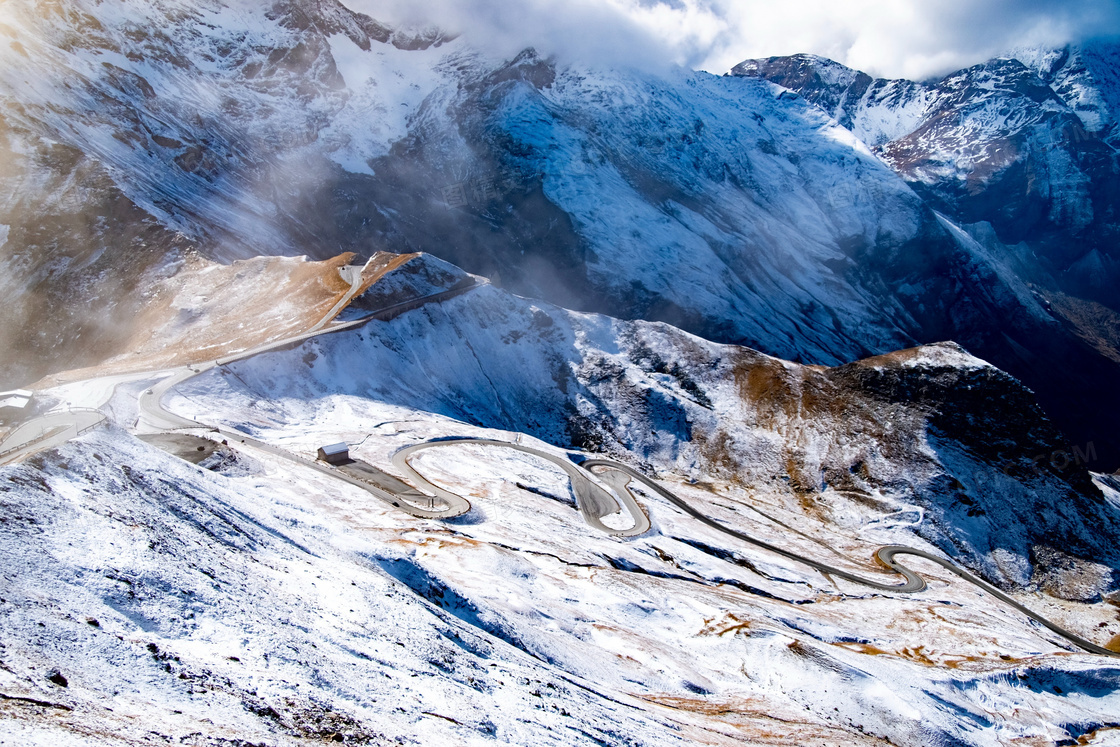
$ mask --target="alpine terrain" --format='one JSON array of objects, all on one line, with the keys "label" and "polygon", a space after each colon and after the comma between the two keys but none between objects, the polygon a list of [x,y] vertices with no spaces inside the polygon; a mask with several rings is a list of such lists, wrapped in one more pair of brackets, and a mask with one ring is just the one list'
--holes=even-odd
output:
[{"label": "alpine terrain", "polygon": [[7,0],[0,8],[0,289],[0,539],[0,744],[931,745],[1116,744],[1120,728],[1120,314],[1120,215],[1120,42],[1101,40],[1062,49],[1024,49],[933,81],[880,80],[814,55],[744,61],[723,77],[674,67],[609,66],[525,49],[513,56],[438,27],[392,25],[349,0]]}]

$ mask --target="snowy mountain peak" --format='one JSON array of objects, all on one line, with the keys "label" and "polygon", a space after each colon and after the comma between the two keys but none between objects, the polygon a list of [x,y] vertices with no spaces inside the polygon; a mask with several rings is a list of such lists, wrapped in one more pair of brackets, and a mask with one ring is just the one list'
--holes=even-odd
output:
[{"label": "snowy mountain peak", "polygon": [[362,13],[352,10],[338,0],[277,0],[267,13],[268,18],[279,22],[282,26],[299,31],[316,30],[326,36],[345,34],[350,40],[364,51],[370,51],[373,44],[389,44],[403,50],[421,50],[439,46],[455,37],[434,27],[419,29],[394,29]]}]

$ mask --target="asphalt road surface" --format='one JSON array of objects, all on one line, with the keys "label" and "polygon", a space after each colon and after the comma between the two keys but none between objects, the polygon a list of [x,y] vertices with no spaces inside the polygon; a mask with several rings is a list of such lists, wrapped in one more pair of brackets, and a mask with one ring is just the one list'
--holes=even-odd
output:
[{"label": "asphalt road surface", "polygon": [[27,422],[14,429],[0,446],[0,466],[18,461],[33,453],[58,446],[88,429],[96,426],[107,418],[97,410],[79,410],[75,409],[50,413]]},{"label": "asphalt road surface", "polygon": [[[587,524],[605,533],[620,536],[634,536],[643,534],[651,528],[648,517],[625,487],[625,483],[617,490],[618,498],[593,481],[593,475],[567,460],[530,447],[502,441],[482,439],[453,439],[425,443],[407,447],[396,452],[392,459],[394,466],[409,477],[423,490],[428,491],[452,505],[463,508],[460,513],[469,510],[470,504],[463,498],[433,484],[417,472],[408,461],[410,457],[422,450],[460,445],[479,445],[505,448],[533,455],[561,468],[570,478],[577,506]],[[617,529],[603,524],[601,518],[620,512],[629,513],[632,524],[629,528]]]},{"label": "asphalt road surface", "polygon": [[344,295],[321,320],[308,331],[313,332],[320,330],[336,316],[351,300],[362,284],[362,274],[366,266],[372,261],[372,256],[363,267],[345,266],[339,269],[339,275],[345,281],[350,283],[351,287]]},{"label": "asphalt road surface", "polygon": [[873,555],[876,560],[905,579],[901,584],[887,584],[863,577],[776,546],[725,526],[703,514],[678,496],[631,468],[608,460],[588,460],[582,465],[595,474],[595,470],[620,472],[641,483],[695,519],[727,535],[834,576],[874,589],[898,593],[913,593],[923,591],[927,584],[920,575],[895,560],[897,556],[908,555],[922,558],[939,565],[1012,607],[1059,636],[1082,649],[1095,654],[1120,658],[1120,653],[1104,648],[1084,639],[1037,614],[986,582],[947,560],[915,548],[896,545],[880,547]]}]

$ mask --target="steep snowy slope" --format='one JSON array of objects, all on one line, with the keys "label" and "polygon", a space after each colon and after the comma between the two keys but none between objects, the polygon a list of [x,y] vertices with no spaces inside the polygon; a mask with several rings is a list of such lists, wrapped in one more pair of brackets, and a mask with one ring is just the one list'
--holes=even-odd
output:
[{"label": "steep snowy slope", "polygon": [[1119,145],[1120,101],[1120,46],[1114,42],[1096,40],[1059,49],[1033,48],[1015,50],[1011,55],[1021,61],[1046,80],[1063,101],[1080,117],[1086,130],[1099,136],[1115,147]]},{"label": "steep snowy slope", "polygon": [[732,75],[767,79],[794,90],[824,109],[871,146],[920,193],[932,199],[935,206],[961,223],[990,222],[1006,244],[1028,241],[1043,263],[1040,275],[1060,283],[1064,289],[1115,306],[1115,297],[1106,290],[1120,274],[1115,253],[1118,219],[1114,209],[1120,190],[1120,174],[1110,133],[1119,96],[1114,65],[1120,46],[1115,41],[1062,50],[1029,50],[993,60],[926,83],[898,80],[876,80],[828,60],[808,55],[747,61],[733,68]]},{"label": "steep snowy slope", "polygon": [[[1022,50],[934,81],[876,80],[831,61],[809,55],[745,61],[733,70],[732,75],[769,80],[795,91],[825,111],[867,143],[935,208],[966,228],[1009,289],[1027,286],[1044,301],[1051,329],[1035,331],[1036,342],[1022,346],[1023,333],[1015,341],[961,331],[953,335],[974,352],[1016,374],[1040,394],[1047,409],[1079,440],[1104,446],[1110,470],[1120,459],[1120,446],[1109,423],[1090,414],[1101,408],[1108,413],[1120,412],[1120,399],[1106,382],[1116,380],[1120,371],[1101,358],[1099,341],[1110,337],[1111,322],[1086,326],[1087,317],[1108,320],[1117,312],[1115,286],[1120,277],[1120,260],[1116,253],[1120,222],[1114,210],[1120,196],[1120,166],[1109,135],[1118,94],[1114,65],[1119,44],[1103,41],[1063,50]],[[1070,339],[1071,335],[1090,342],[1088,348]]]},{"label": "steep snowy slope", "polygon": [[[3,572],[0,729],[27,742],[142,743],[144,739],[275,744],[432,742],[474,744],[1006,744],[1100,738],[1114,724],[1120,673],[1112,661],[1068,651],[1046,631],[937,567],[920,567],[932,586],[916,596],[874,592],[730,539],[649,492],[640,493],[654,529],[639,538],[608,537],[583,523],[564,476],[537,458],[499,449],[459,446],[417,456],[414,467],[473,501],[470,513],[447,522],[414,519],[362,491],[236,439],[196,467],[112,428],[0,472]],[[1120,634],[1114,600],[1119,493],[1105,480],[1096,488],[1079,466],[1037,456],[1067,449],[1017,382],[952,345],[930,346],[831,369],[796,365],[733,346],[713,344],[663,325],[572,313],[485,286],[456,299],[200,375],[168,399],[175,410],[213,424],[233,425],[291,453],[309,456],[323,443],[346,440],[355,456],[390,471],[396,449],[434,438],[472,436],[519,442],[574,460],[602,450],[634,464],[727,526],[871,577],[886,578],[868,559],[871,548],[897,542],[947,552],[1013,591],[1022,602],[1103,644]],[[111,411],[127,425],[145,381],[119,387]],[[72,384],[63,394],[80,404],[83,385]]]},{"label": "steep snowy slope", "polygon": [[121,351],[135,330],[132,323],[148,288],[166,278],[189,253],[191,241],[153,220],[115,186],[104,166],[73,148],[57,142],[29,137],[28,133],[10,125],[4,113],[0,112],[0,265],[0,292],[5,300],[0,309],[0,344],[7,353],[0,362],[0,375],[7,383],[30,382],[49,372],[94,363]]},{"label": "steep snowy slope", "polygon": [[1080,439],[1107,442],[1069,413],[1095,410],[1062,400],[1070,386],[1055,384],[1040,363],[1061,356],[1092,372],[1097,351],[1057,325],[1005,267],[935,217],[922,200],[858,141],[815,109],[764,83],[676,71],[663,76],[558,63],[528,51],[513,61],[490,58],[462,39],[447,41],[437,34],[403,38],[336,2],[255,4],[67,0],[40,14],[32,2],[10,3],[1,50],[12,169],[0,222],[9,227],[0,256],[14,301],[0,309],[20,363],[8,362],[6,377],[16,386],[57,368],[97,363],[148,333],[134,300],[192,250],[219,260],[275,253],[328,258],[341,251],[425,249],[526,295],[624,317],[664,320],[718,341],[743,343],[791,359],[833,364],[928,341],[952,339],[1021,376]]}]

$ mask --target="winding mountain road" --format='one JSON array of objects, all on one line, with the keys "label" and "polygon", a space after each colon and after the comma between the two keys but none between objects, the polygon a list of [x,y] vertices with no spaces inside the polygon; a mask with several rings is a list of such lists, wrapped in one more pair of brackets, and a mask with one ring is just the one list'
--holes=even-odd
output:
[{"label": "winding mountain road", "polygon": [[[423,450],[458,445],[471,445],[500,447],[529,454],[555,465],[564,471],[570,479],[577,506],[587,524],[605,533],[620,536],[635,536],[646,533],[651,527],[648,517],[628,490],[617,490],[617,499],[591,479],[594,475],[559,457],[533,448],[507,442],[485,439],[450,439],[413,445],[397,451],[392,458],[394,466],[413,480],[421,489],[429,491],[447,503],[450,517],[465,512],[471,507],[467,500],[433,484],[416,471],[409,462],[410,457]],[[601,518],[624,511],[628,512],[633,524],[628,528],[616,529],[602,523]]]},{"label": "winding mountain road", "polygon": [[[988,583],[947,560],[915,548],[895,545],[878,548],[873,556],[882,566],[903,577],[903,583],[887,583],[832,566],[734,530],[707,516],[675,494],[630,467],[609,460],[593,459],[577,464],[539,449],[497,440],[461,438],[427,442],[402,448],[392,456],[393,465],[421,488],[397,492],[355,478],[333,467],[298,455],[235,430],[205,425],[165,410],[161,400],[171,388],[210,369],[273,350],[296,345],[315,336],[355,328],[375,319],[386,319],[423,305],[474,290],[480,283],[445,291],[387,307],[358,320],[329,324],[358,288],[361,280],[360,268],[344,268],[352,289],[308,332],[210,361],[173,370],[139,396],[136,429],[160,432],[202,428],[339,479],[362,489],[377,498],[418,518],[445,519],[464,514],[472,508],[468,500],[429,481],[410,464],[411,457],[424,450],[468,445],[506,448],[534,456],[560,468],[569,477],[578,509],[588,525],[607,534],[622,537],[640,536],[651,529],[650,519],[628,487],[634,480],[698,521],[736,539],[827,574],[875,590],[896,593],[918,593],[927,588],[924,578],[895,559],[906,554],[933,562],[1013,608],[1084,651],[1104,656],[1120,658],[1120,653],[1101,647],[1038,615]],[[58,445],[105,420],[105,416],[97,410],[68,410],[49,413],[17,427],[0,445],[0,465],[11,463],[38,451]],[[631,526],[622,529],[608,526],[601,519],[617,514],[629,516]],[[417,505],[426,497],[428,506]]]},{"label": "winding mountain road", "polygon": [[873,589],[898,593],[917,593],[928,587],[925,581],[919,574],[894,560],[897,556],[908,555],[922,558],[937,564],[1017,610],[1054,633],[1088,652],[1105,656],[1120,658],[1120,653],[1099,646],[1076,635],[1041,616],[1016,601],[995,587],[947,560],[918,549],[899,545],[884,546],[876,550],[873,557],[879,562],[905,578],[904,583],[892,585],[865,578],[787,550],[727,527],[708,517],[682,499],[630,467],[607,460],[588,460],[582,465],[594,473],[595,468],[620,472],[641,483],[683,511],[704,524],[730,536],[810,567],[827,574]]},{"label": "winding mountain road", "polygon": [[[408,459],[421,450],[460,445],[479,445],[505,448],[533,455],[561,468],[571,479],[578,506],[587,524],[606,533],[618,536],[637,536],[649,530],[651,523],[628,487],[632,481],[637,481],[673,505],[704,524],[739,540],[833,576],[879,591],[910,594],[924,591],[928,585],[919,574],[896,560],[898,556],[909,555],[933,562],[1013,608],[1057,635],[1087,652],[1120,659],[1120,654],[1086,640],[1032,611],[995,587],[948,560],[915,548],[897,545],[885,546],[875,551],[873,559],[903,578],[902,584],[892,584],[864,577],[780,547],[725,526],[704,514],[675,494],[628,466],[608,460],[598,459],[587,460],[578,465],[537,449],[507,442],[484,439],[451,439],[412,445],[394,453],[393,464],[423,488],[445,500],[449,507],[447,515],[452,516],[469,510],[470,504],[464,498],[435,485],[418,473]],[[628,529],[618,530],[606,526],[598,519],[624,509],[629,513],[635,524]],[[617,493],[618,501],[588,477],[599,478]]]},{"label": "winding mountain road", "polygon": [[106,420],[106,416],[97,410],[81,409],[68,409],[47,414],[24,423],[13,430],[0,446],[0,466],[19,461],[36,452],[56,447]]}]

